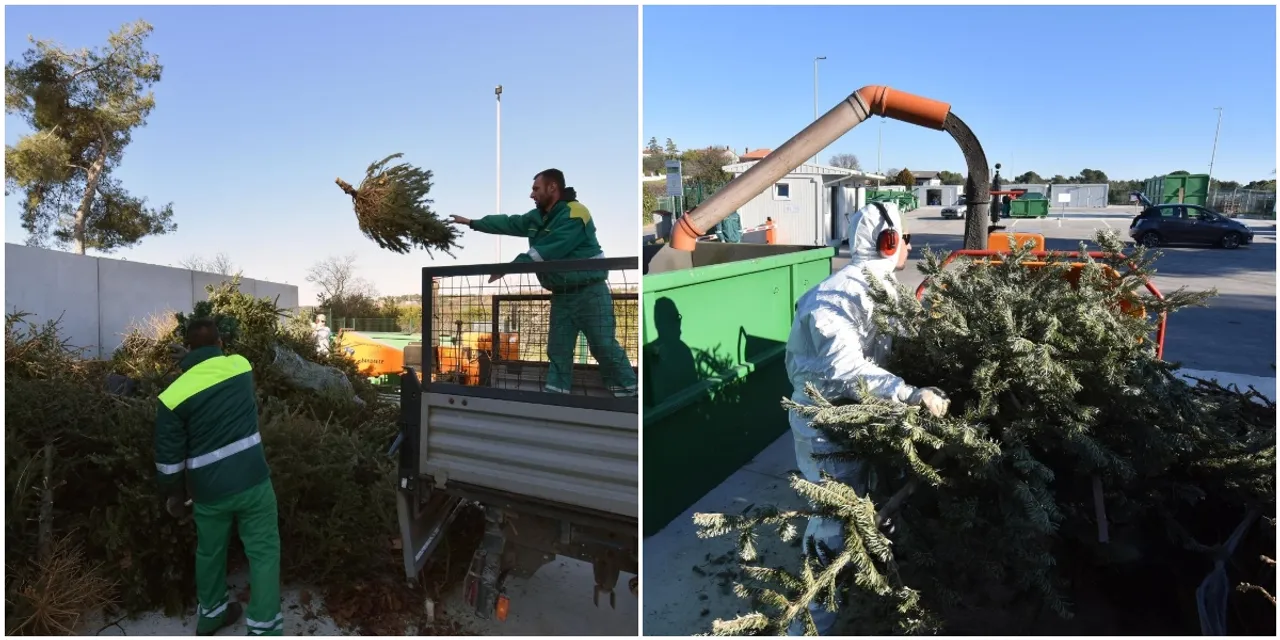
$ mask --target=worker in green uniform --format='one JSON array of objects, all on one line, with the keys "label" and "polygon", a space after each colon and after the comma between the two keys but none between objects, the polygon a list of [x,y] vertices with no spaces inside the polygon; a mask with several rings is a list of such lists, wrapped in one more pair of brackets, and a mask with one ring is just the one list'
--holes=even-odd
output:
[{"label": "worker in green uniform", "polygon": [[[547,349],[550,366],[544,390],[553,393],[569,393],[572,386],[572,360],[579,333],[585,334],[590,353],[598,363],[606,386],[616,397],[632,397],[636,395],[636,377],[625,352],[615,336],[616,323],[611,294],[606,282],[608,272],[602,269],[537,273],[537,280],[552,294]],[[604,258],[596,236],[596,229],[589,210],[577,200],[575,190],[566,187],[563,172],[549,168],[535,176],[531,196],[537,206],[524,215],[491,215],[476,220],[454,215],[451,221],[484,233],[528,237],[529,249],[515,258],[516,263]]]},{"label": "worker in green uniform", "polygon": [[237,622],[242,612],[240,604],[228,594],[226,579],[228,545],[234,522],[249,561],[251,594],[246,620],[249,635],[284,635],[280,596],[280,548],[276,497],[261,442],[252,368],[248,360],[239,355],[225,355],[218,327],[211,318],[193,319],[185,333],[187,352],[180,361],[181,374],[159,397],[155,433],[155,453],[159,482],[166,496],[166,510],[175,517],[186,516],[186,505],[192,503],[197,534],[196,564],[198,635],[210,635]]},{"label": "worker in green uniform", "polygon": [[716,224],[713,228],[712,233],[716,236],[719,241],[727,243],[741,243],[742,237],[742,227],[738,210],[734,212]]}]

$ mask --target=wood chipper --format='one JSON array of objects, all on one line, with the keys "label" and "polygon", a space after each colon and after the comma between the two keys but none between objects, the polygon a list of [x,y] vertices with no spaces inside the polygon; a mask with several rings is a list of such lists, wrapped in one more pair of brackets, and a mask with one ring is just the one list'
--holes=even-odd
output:
[{"label": "wood chipper", "polygon": [[414,337],[396,333],[378,333],[357,331],[349,329],[339,329],[336,342],[338,351],[356,363],[361,374],[371,378],[398,375],[404,370],[404,350]]},{"label": "wood chipper", "polygon": [[[1080,251],[1045,251],[1045,240],[1043,234],[1025,233],[990,233],[987,250],[954,250],[941,263],[943,267],[962,257],[967,257],[983,264],[1000,264],[1012,251],[1014,247],[1025,247],[1029,242],[1032,246],[1031,256],[1040,260],[1023,261],[1023,265],[1032,268],[1043,268],[1056,263],[1048,260],[1054,258],[1072,258],[1077,260],[1066,263],[1069,269],[1063,276],[1075,287],[1086,263],[1080,260]],[[1167,313],[1161,312],[1158,318],[1155,338],[1157,358],[1162,358],[1167,324]],[[1121,302],[1120,311],[1138,317],[1146,317],[1146,309],[1136,304]],[[1158,299],[1163,300],[1163,295],[1150,280],[1143,279],[1147,290]],[[915,293],[917,300],[922,300],[929,283],[927,277],[917,288]],[[1107,276],[1119,280],[1119,274],[1109,266],[1103,265],[1103,269]],[[1086,253],[1090,258],[1099,259],[1109,257],[1104,252],[1092,251]]]},{"label": "wood chipper", "polygon": [[698,239],[716,224],[852,129],[874,116],[887,117],[949,133],[963,151],[968,171],[967,185],[965,247],[971,249],[984,249],[987,241],[986,223],[991,202],[990,167],[980,144],[967,124],[952,112],[949,104],[876,85],[869,85],[858,90],[717,192],[695,210],[675,221],[671,241],[655,255],[647,267],[650,274],[693,268],[692,254]]}]

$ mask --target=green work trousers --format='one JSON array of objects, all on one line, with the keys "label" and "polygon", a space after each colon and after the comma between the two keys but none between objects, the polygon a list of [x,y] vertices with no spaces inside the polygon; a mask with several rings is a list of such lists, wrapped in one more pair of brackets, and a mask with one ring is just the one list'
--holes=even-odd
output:
[{"label": "green work trousers", "polygon": [[250,601],[245,617],[249,635],[283,635],[280,587],[280,544],[278,526],[277,504],[272,482],[268,479],[252,488],[215,501],[194,504],[194,519],[197,529],[196,576],[199,601],[197,631],[202,634],[216,631],[224,622],[229,595],[226,582],[228,545],[235,523],[250,565]]},{"label": "green work trousers", "polygon": [[616,395],[634,395],[636,391],[636,377],[625,352],[615,336],[616,325],[612,298],[607,285],[601,282],[587,285],[573,292],[556,293],[552,294],[547,349],[550,366],[545,388],[547,392],[570,393],[572,386],[572,365],[575,346],[580,332],[584,334],[592,357],[598,362],[604,383]]}]

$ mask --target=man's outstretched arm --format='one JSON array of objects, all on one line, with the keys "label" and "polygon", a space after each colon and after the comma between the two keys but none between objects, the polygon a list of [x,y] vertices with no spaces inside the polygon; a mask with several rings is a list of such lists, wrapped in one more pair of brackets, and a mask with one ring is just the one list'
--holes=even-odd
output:
[{"label": "man's outstretched arm", "polygon": [[475,219],[471,219],[455,215],[450,217],[455,224],[464,224],[472,229],[483,233],[527,237],[530,227],[533,223],[528,214],[516,215],[502,215],[498,214]]}]

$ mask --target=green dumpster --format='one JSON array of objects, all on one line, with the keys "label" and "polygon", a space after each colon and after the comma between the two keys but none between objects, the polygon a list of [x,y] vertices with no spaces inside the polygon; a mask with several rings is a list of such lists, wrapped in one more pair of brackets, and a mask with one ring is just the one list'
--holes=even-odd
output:
[{"label": "green dumpster", "polygon": [[[643,276],[643,354],[644,536],[655,534],[789,429],[781,402],[791,391],[784,365],[785,348],[798,298],[830,274],[834,249],[779,245],[698,243],[691,269]],[[656,250],[646,248],[645,265]]]},{"label": "green dumpster", "polygon": [[1155,204],[1180,203],[1205,206],[1207,202],[1210,178],[1207,174],[1178,174],[1174,175],[1157,176],[1147,180],[1145,184],[1145,194]]},{"label": "green dumpster", "polygon": [[1018,198],[1013,200],[1009,203],[1009,216],[1015,218],[1024,218],[1047,217],[1049,213],[1050,203],[1042,194],[1028,193]]}]

